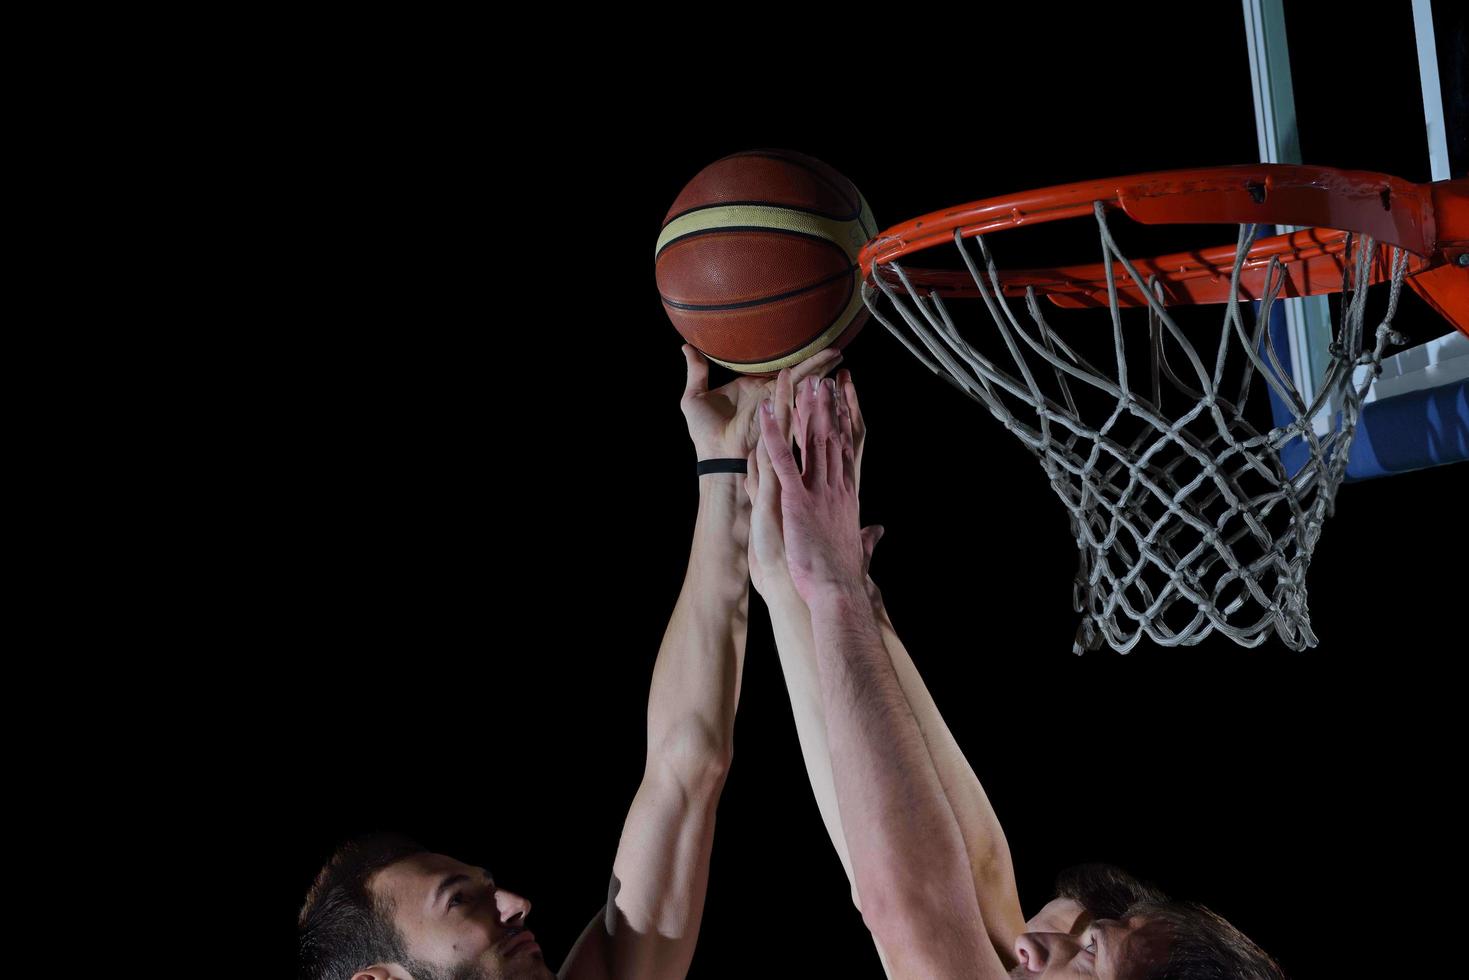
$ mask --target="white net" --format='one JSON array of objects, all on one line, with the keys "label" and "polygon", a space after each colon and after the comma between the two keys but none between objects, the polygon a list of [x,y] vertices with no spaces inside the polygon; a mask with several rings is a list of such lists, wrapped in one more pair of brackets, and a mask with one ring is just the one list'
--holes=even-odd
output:
[{"label": "white net", "polygon": [[[863,297],[873,315],[924,364],[986,407],[1038,457],[1051,485],[1066,507],[1080,554],[1073,604],[1082,617],[1074,649],[1078,653],[1107,644],[1125,654],[1145,635],[1162,646],[1194,645],[1216,630],[1245,647],[1258,646],[1272,631],[1292,650],[1316,646],[1307,608],[1306,570],[1344,473],[1362,402],[1388,343],[1404,342],[1390,327],[1406,269],[1408,253],[1393,247],[1387,309],[1371,341],[1364,344],[1370,263],[1378,248],[1371,239],[1349,239],[1343,258],[1342,305],[1328,369],[1308,406],[1281,363],[1266,327],[1285,276],[1277,258],[1271,258],[1257,312],[1238,286],[1258,226],[1241,226],[1227,301],[1211,361],[1201,356],[1164,304],[1157,277],[1145,279],[1116,246],[1102,204],[1093,205],[1101,241],[1111,322],[1112,365],[1093,366],[1074,331],[1071,343],[1046,319],[1033,286],[1023,296],[1027,327],[1013,309],[984,236],[953,238],[1004,346],[989,357],[959,335],[950,309],[973,301],[946,302],[934,289],[914,285],[898,261],[884,263],[864,284]],[[1293,419],[1274,428],[1250,423],[1244,410],[1259,377],[1275,391]],[[1146,283],[1146,307],[1126,310],[1118,302],[1115,261],[1135,283]],[[1374,368],[1360,388],[1351,379],[1358,364]],[[1133,352],[1135,379],[1129,375],[1128,344],[1147,345]],[[1286,446],[1298,445],[1288,466],[1281,458]]]}]

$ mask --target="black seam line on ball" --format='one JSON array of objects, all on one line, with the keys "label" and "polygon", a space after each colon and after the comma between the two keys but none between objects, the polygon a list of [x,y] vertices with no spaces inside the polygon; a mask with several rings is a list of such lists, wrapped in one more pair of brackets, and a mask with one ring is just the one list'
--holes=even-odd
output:
[{"label": "black seam line on ball", "polygon": [[[845,270],[811,285],[779,295],[735,304],[705,305],[677,303],[661,296],[662,301],[671,308],[682,311],[695,312],[711,312],[749,308],[777,302],[822,288],[845,277],[850,277],[857,266],[852,265]],[[851,291],[850,286],[846,295],[849,303]]]},{"label": "black seam line on ball", "polygon": [[[761,150],[743,151],[721,159],[732,159],[754,157],[773,159],[792,164],[810,173],[848,203],[853,203],[844,188],[832,182],[825,174],[788,154],[796,155],[799,151],[777,148],[769,148]],[[851,185],[851,181],[843,175],[842,179]],[[856,205],[860,210],[860,194]],[[851,192],[858,194],[854,184]]]},{"label": "black seam line on ball", "polygon": [[846,214],[838,214],[818,209],[766,200],[739,200],[706,204],[691,208],[670,217],[664,222],[660,229],[690,214],[717,208],[734,207],[766,207],[808,214],[831,220],[844,221],[855,221],[861,224],[861,209],[860,202],[856,211]]},{"label": "black seam line on ball", "polygon": [[848,258],[848,253],[843,247],[830,239],[819,235],[787,229],[773,228],[761,226],[723,226],[723,227],[704,229],[681,235],[667,242],[655,255],[655,262],[670,248],[676,244],[701,237],[730,232],[751,232],[784,235],[803,239],[829,246],[841,254],[844,258]]},{"label": "black seam line on ball", "polygon": [[[771,356],[747,361],[740,361],[724,358],[727,364],[752,365],[781,359],[797,352],[808,346],[817,338],[827,331],[843,316],[852,297],[853,287],[849,286],[841,311],[820,329],[797,345],[787,350]],[[843,329],[843,333],[850,328],[852,320],[862,313],[865,307],[861,307],[853,315]],[[832,340],[839,339],[840,334]]]}]

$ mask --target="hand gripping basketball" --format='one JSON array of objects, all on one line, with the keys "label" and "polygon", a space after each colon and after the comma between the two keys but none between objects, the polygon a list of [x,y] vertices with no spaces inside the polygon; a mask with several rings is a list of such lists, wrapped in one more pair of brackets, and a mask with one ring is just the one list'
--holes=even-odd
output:
[{"label": "hand gripping basketball", "polygon": [[[709,365],[701,353],[691,345],[683,345],[687,368],[686,383],[680,405],[699,459],[745,457],[753,450],[759,436],[756,414],[760,400],[771,398],[777,379],[741,376],[713,391],[708,390]],[[789,370],[789,377],[798,381],[808,376],[818,377],[841,361],[841,355],[838,351],[825,350]]]}]

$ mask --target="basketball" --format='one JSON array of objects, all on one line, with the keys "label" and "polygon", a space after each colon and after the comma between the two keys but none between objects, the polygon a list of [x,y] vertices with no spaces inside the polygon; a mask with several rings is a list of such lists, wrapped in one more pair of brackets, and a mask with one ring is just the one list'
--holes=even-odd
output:
[{"label": "basketball", "polygon": [[819,160],[790,150],[756,150],[733,154],[708,165],[683,188],[664,219],[655,254],[656,279],[663,306],[678,332],[709,359],[744,374],[766,375],[798,363],[827,348],[842,349],[859,331],[869,315],[861,299],[858,252],[878,230],[868,205],[851,181]]}]

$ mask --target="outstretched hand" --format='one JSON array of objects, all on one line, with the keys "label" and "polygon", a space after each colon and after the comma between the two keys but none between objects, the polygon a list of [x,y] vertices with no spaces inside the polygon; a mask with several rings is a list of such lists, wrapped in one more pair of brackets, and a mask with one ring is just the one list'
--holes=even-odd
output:
[{"label": "outstretched hand", "polygon": [[758,480],[778,482],[782,536],[789,573],[796,591],[810,604],[817,596],[833,591],[865,595],[867,556],[859,523],[853,421],[835,381],[812,379],[796,386],[795,414],[805,421],[801,464],[797,463],[771,401],[764,402],[759,413],[760,443],[757,461],[762,468]]},{"label": "outstretched hand", "polygon": [[[687,368],[686,385],[680,405],[699,459],[748,457],[760,437],[756,414],[761,401],[773,398],[777,379],[741,376],[713,391],[708,390],[709,365],[703,355],[691,345],[682,346]],[[818,378],[841,361],[841,355],[838,351],[827,349],[782,372],[795,384],[808,377]]]},{"label": "outstretched hand", "polygon": [[[748,455],[745,488],[752,505],[748,562],[752,585],[758,594],[768,597],[789,580],[781,514],[780,485],[762,441]],[[789,371],[782,371],[776,381],[772,408],[783,445],[789,446],[792,428],[796,429],[798,440],[804,445],[808,419],[792,405],[793,383]],[[850,373],[844,369],[837,374],[836,383],[845,400],[845,408],[852,421],[855,460],[858,466],[858,488],[860,493],[860,463],[865,436],[865,430]],[[861,529],[865,582],[869,598],[880,595],[869,571],[873,549],[885,531],[883,527],[875,525]]]},{"label": "outstretched hand", "polygon": [[[836,374],[836,383],[839,395],[839,408],[847,413],[851,421],[856,484],[859,492],[861,485],[861,470],[866,429],[850,371],[843,369]],[[801,410],[802,406],[799,402],[795,405],[792,421],[797,446],[805,446],[809,420]]]}]

